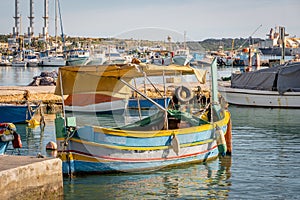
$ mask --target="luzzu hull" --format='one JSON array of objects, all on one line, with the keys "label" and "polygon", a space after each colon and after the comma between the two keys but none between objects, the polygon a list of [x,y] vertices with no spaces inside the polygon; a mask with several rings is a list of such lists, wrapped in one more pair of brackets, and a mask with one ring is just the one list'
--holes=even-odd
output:
[{"label": "luzzu hull", "polygon": [[[57,140],[60,156],[63,162],[63,173],[67,174],[80,173],[102,173],[118,171],[125,172],[144,172],[150,170],[154,170],[170,166],[196,162],[201,162],[216,158],[219,153],[212,124],[204,124],[199,126],[193,127],[170,130],[150,131],[131,131],[92,127],[87,126],[77,130],[76,135],[69,140],[67,148],[63,150],[65,139],[62,137],[57,137]],[[217,123],[226,133],[230,116],[226,111],[225,118]]]},{"label": "luzzu hull", "polygon": [[[4,104],[0,104],[0,123],[8,122],[13,123],[25,123],[27,119],[29,121],[34,114],[34,112],[33,111],[29,112],[28,107],[27,105],[20,105]],[[34,110],[38,107],[36,106],[32,106],[30,107]]]}]

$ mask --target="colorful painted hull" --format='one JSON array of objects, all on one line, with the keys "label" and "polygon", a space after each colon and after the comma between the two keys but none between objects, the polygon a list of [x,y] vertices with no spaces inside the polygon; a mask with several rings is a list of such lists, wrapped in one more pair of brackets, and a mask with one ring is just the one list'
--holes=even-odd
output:
[{"label": "colorful painted hull", "polygon": [[[141,126],[138,131],[87,126],[79,128],[67,142],[63,133],[56,131],[59,155],[63,162],[63,173],[67,174],[82,173],[103,173],[119,171],[124,172],[142,172],[159,169],[165,167],[189,163],[202,162],[216,158],[219,154],[219,152],[213,125],[208,123],[197,126],[185,128],[183,123],[178,129],[162,130],[163,125],[163,121],[160,117],[158,121],[152,120],[149,126]],[[230,114],[226,110],[224,118],[216,123],[227,135],[228,124],[230,120]],[[60,128],[56,126],[56,130]],[[150,129],[154,131],[146,131]],[[66,141],[68,145],[65,147]]]},{"label": "colorful painted hull", "polygon": [[34,114],[34,110],[39,106],[31,106],[31,111],[30,113],[27,105],[22,105],[4,104],[0,104],[0,123],[8,122],[13,123],[25,123],[27,119],[29,121]]}]

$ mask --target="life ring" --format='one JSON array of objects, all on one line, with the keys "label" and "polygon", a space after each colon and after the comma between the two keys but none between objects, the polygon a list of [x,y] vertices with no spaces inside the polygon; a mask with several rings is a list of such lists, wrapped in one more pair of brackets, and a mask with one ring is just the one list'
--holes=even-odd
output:
[{"label": "life ring", "polygon": [[175,89],[175,94],[179,101],[183,103],[185,103],[189,101],[193,98],[194,94],[193,94],[192,90],[184,86],[180,86]]}]

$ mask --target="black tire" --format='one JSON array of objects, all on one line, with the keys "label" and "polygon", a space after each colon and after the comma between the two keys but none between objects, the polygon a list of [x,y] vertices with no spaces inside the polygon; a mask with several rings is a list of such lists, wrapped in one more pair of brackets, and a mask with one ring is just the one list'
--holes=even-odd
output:
[{"label": "black tire", "polygon": [[[180,86],[175,89],[175,94],[177,98],[180,101],[178,102],[185,103],[193,99],[194,95],[192,90],[184,86]],[[185,93],[185,96],[182,95]]]}]

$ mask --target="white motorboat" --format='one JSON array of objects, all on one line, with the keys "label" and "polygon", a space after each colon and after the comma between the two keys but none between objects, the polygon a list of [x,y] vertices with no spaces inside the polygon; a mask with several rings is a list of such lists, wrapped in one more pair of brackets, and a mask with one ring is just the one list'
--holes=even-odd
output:
[{"label": "white motorboat", "polygon": [[63,57],[55,56],[50,56],[46,57],[42,57],[40,60],[39,65],[42,66],[64,66],[66,65],[66,61]]},{"label": "white motorboat", "polygon": [[282,65],[275,67],[260,70],[252,72],[247,72],[240,74],[232,74],[231,79],[231,83],[227,82],[223,82],[219,83],[219,91],[221,94],[229,104],[248,106],[273,107],[282,108],[300,108],[300,83],[299,79],[300,73],[300,63],[290,63],[292,64]]}]

